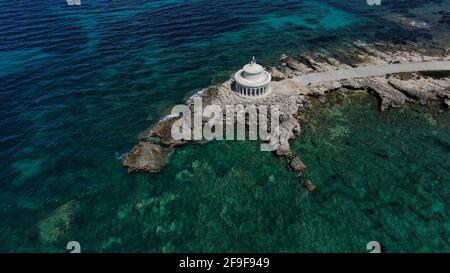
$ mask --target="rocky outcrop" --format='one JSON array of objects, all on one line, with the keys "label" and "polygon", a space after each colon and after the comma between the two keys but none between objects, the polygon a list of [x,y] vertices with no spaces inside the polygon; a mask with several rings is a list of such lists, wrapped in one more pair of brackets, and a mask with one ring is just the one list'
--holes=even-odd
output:
[{"label": "rocky outcrop", "polygon": [[279,156],[291,156],[292,152],[290,146],[289,140],[294,139],[296,135],[300,133],[301,129],[300,125],[297,119],[296,119],[291,115],[287,117],[284,117],[286,118],[281,117],[282,121],[280,125],[279,134],[279,143],[278,147],[275,152]]},{"label": "rocky outcrop", "polygon": [[[424,105],[428,103],[429,101],[437,99],[432,88],[435,86],[425,85],[427,84],[422,85],[422,79],[406,80],[407,81],[394,78],[388,81],[391,86],[395,89],[401,92],[411,99],[420,103]],[[419,86],[424,86],[422,87],[418,87]]]},{"label": "rocky outcrop", "polygon": [[437,90],[434,92],[436,95],[437,96],[443,100],[448,99],[450,99],[450,87],[448,87],[442,90]]},{"label": "rocky outcrop", "polygon": [[307,167],[298,157],[294,157],[290,162],[289,165],[292,170],[296,172],[304,172],[307,168]]},{"label": "rocky outcrop", "polygon": [[360,80],[362,83],[363,89],[367,89],[369,91],[375,94],[380,100],[380,109],[383,111],[390,107],[399,107],[405,103],[407,99],[406,95],[394,88],[390,86],[386,79],[381,78],[376,78],[372,79],[366,79]]},{"label": "rocky outcrop", "polygon": [[172,124],[180,118],[176,117],[167,117],[159,122],[153,127],[147,131],[146,131],[140,135],[140,139],[144,141],[155,141],[159,142],[164,145],[172,147],[185,144],[185,141],[178,140],[174,140],[171,133]]},{"label": "rocky outcrop", "polygon": [[[339,58],[332,57],[317,53],[299,55],[295,57],[284,55],[280,58],[280,65],[268,69],[274,80],[271,84],[272,94],[256,101],[252,101],[241,98],[233,90],[233,78],[221,84],[207,88],[195,96],[202,96],[203,107],[211,104],[218,105],[223,109],[228,105],[278,105],[280,110],[280,121],[279,130],[270,134],[266,140],[270,143],[279,143],[275,150],[275,154],[289,159],[289,166],[296,171],[304,171],[306,167],[291,149],[290,141],[300,134],[301,130],[299,119],[299,113],[307,108],[313,99],[325,100],[327,93],[338,91],[366,91],[379,98],[381,111],[391,108],[399,107],[408,102],[426,105],[439,103],[449,106],[450,100],[450,80],[449,76],[429,77],[420,73],[404,73],[380,77],[360,78],[333,81],[302,85],[297,79],[298,76],[310,73],[365,66],[375,64],[383,64],[443,60],[450,61],[450,52],[446,48],[439,53],[427,54],[424,50],[417,48],[404,49],[384,44],[369,44],[358,41],[344,49],[338,50]],[[141,135],[141,142],[123,159],[123,165],[131,171],[159,172],[175,146],[186,144],[186,141],[175,141],[171,136],[171,126],[179,117],[169,117],[162,120],[150,129]],[[186,104],[191,106],[192,98]],[[234,121],[224,120],[226,122],[235,122]]]},{"label": "rocky outcrop", "polygon": [[[301,74],[306,74],[310,72],[314,71],[314,69],[312,69],[306,65],[300,62],[299,62],[292,58],[285,55],[284,54],[281,58],[281,62],[282,66],[285,66],[294,71]],[[289,73],[284,72],[287,74]]]},{"label": "rocky outcrop", "polygon": [[160,145],[155,144],[147,142],[141,142],[137,145],[136,145],[130,153],[126,155],[123,161],[123,166],[128,168],[129,171],[141,171],[153,173],[159,172],[163,167],[165,165],[169,155],[169,151],[165,148]]}]

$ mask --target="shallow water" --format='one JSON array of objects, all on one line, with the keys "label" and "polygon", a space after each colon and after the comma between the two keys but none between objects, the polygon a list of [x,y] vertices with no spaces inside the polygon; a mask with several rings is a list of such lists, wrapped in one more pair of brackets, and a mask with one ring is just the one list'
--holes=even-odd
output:
[{"label": "shallow water", "polygon": [[302,140],[295,142],[295,150],[305,161],[309,168],[307,178],[317,183],[320,190],[317,195],[312,197],[318,206],[314,208],[319,216],[312,217],[331,224],[324,232],[329,238],[339,237],[340,251],[358,251],[357,246],[369,237],[382,243],[387,251],[398,252],[448,252],[450,247],[448,237],[450,231],[448,203],[450,192],[449,183],[450,157],[449,143],[450,127],[450,113],[417,106],[412,106],[381,112],[376,111],[377,103],[375,99],[364,93],[346,97],[335,96],[326,104],[320,107],[321,111],[318,115],[314,111],[305,116],[310,120],[306,127],[306,134]]},{"label": "shallow water", "polygon": [[[365,251],[365,242],[379,237],[391,251],[429,251],[448,250],[448,190],[443,183],[448,181],[448,113],[423,115],[411,110],[395,111],[379,114],[370,100],[361,102],[361,111],[373,118],[373,128],[364,123],[345,124],[345,120],[363,118],[359,111],[329,117],[324,113],[314,122],[320,141],[312,145],[314,133],[294,145],[310,168],[308,175],[321,189],[312,195],[306,194],[298,182],[302,179],[287,170],[284,160],[258,150],[259,146],[251,142],[221,142],[183,147],[176,152],[169,166],[158,175],[129,174],[121,166],[120,158],[136,143],[138,133],[157,121],[175,105],[199,89],[226,79],[254,55],[264,64],[275,64],[281,53],[296,53],[309,50],[329,51],[355,39],[391,41],[396,43],[419,42],[432,38],[435,33],[445,34],[446,26],[436,24],[432,30],[406,30],[385,20],[384,15],[404,16],[414,14],[412,7],[427,8],[430,2],[436,10],[447,9],[448,1],[388,1],[376,9],[360,1],[260,1],[90,1],[78,7],[68,5],[62,0],[45,2],[11,1],[3,4],[0,13],[0,127],[0,157],[3,167],[0,171],[0,251],[64,251],[67,241],[78,240],[85,251]],[[385,140],[373,141],[366,138],[372,133]],[[352,145],[339,143],[351,137]],[[75,199],[61,210],[54,210]],[[424,160],[414,164],[418,156]],[[355,167],[350,161],[362,163]]]}]

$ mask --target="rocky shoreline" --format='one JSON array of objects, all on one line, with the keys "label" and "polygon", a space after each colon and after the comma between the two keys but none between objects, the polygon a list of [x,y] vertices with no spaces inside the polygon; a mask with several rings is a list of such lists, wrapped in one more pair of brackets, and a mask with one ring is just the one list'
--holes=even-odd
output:
[{"label": "rocky shoreline", "polygon": [[[279,144],[275,151],[276,155],[286,157],[292,170],[303,173],[307,167],[301,160],[301,155],[296,155],[291,151],[290,141],[300,134],[303,122],[300,117],[301,113],[308,109],[313,100],[325,101],[328,93],[339,91],[346,92],[365,91],[377,97],[381,111],[402,106],[406,103],[416,103],[421,105],[450,107],[450,70],[425,72],[390,74],[384,76],[330,81],[306,85],[300,84],[299,77],[312,73],[376,65],[417,62],[436,61],[450,61],[450,51],[448,47],[440,52],[431,52],[418,48],[405,48],[381,44],[367,44],[358,40],[331,58],[320,53],[304,54],[293,57],[282,55],[278,66],[266,69],[271,73],[273,80],[271,84],[272,94],[259,100],[245,100],[232,91],[233,79],[229,79],[224,83],[206,88],[203,92],[196,95],[201,97],[203,101],[203,107],[214,104],[224,108],[228,105],[278,105],[280,109],[280,117]],[[129,171],[148,172],[153,173],[158,172],[165,166],[176,146],[183,145],[190,141],[177,141],[172,138],[171,133],[172,124],[180,118],[168,116],[140,135],[140,142],[124,158],[122,163]],[[185,103],[192,108],[192,98]]]}]

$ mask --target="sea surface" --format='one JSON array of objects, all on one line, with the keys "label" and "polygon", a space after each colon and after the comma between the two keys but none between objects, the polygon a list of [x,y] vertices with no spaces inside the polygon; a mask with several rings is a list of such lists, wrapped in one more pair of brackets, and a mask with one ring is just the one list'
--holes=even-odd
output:
[{"label": "sea surface", "polygon": [[[450,252],[450,113],[436,108],[410,106],[379,113],[376,99],[366,94],[333,96],[324,104],[318,104],[305,114],[306,123],[302,136],[293,142],[294,149],[309,167],[304,176],[289,171],[285,160],[259,150],[259,143],[248,141],[220,141],[178,148],[167,167],[158,174],[129,174],[121,165],[121,159],[138,141],[138,134],[162,118],[172,107],[208,85],[222,82],[254,56],[264,65],[276,65],[280,55],[316,51],[329,53],[356,40],[392,43],[399,45],[418,44],[437,47],[449,34],[449,0],[382,1],[381,6],[369,6],[365,0],[306,0],[302,1],[278,0],[241,1],[235,0],[169,0],[155,1],[133,0],[81,0],[81,6],[68,6],[65,0],[31,1],[0,1],[0,179],[0,252],[67,252],[66,243],[77,240],[84,252],[367,252],[366,243],[373,240],[381,242],[387,252]],[[306,178],[318,185],[318,190],[310,194],[301,185]],[[406,18],[429,22],[426,28],[408,26]]]}]

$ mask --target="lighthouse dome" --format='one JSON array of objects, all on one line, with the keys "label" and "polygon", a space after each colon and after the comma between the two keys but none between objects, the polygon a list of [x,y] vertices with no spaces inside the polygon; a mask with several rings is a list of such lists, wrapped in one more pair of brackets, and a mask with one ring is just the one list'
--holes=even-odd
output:
[{"label": "lighthouse dome", "polygon": [[271,76],[261,65],[257,64],[254,57],[251,63],[245,65],[245,66],[235,74],[236,88],[236,92],[240,95],[247,98],[255,98],[262,97],[268,94],[269,90],[269,84],[271,81]]}]

